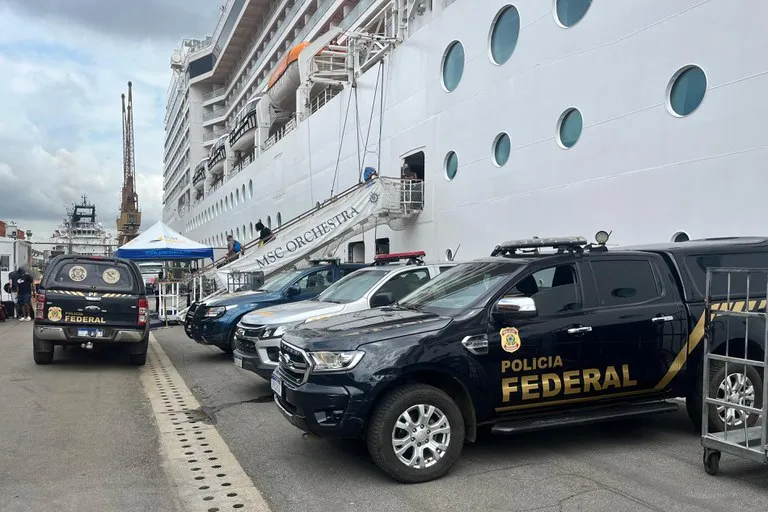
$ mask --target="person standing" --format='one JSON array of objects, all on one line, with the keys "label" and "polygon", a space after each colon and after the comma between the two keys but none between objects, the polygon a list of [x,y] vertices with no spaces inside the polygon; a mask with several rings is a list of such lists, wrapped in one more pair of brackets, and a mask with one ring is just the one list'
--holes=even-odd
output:
[{"label": "person standing", "polygon": [[269,242],[274,238],[271,229],[267,227],[259,220],[255,225],[256,230],[259,232],[259,239],[258,237],[259,247],[260,247]]},{"label": "person standing", "polygon": [[28,272],[25,267],[21,266],[15,276],[15,280],[17,291],[18,304],[21,311],[20,321],[31,321],[33,316],[33,310],[31,300],[35,292],[34,285],[34,279]]}]

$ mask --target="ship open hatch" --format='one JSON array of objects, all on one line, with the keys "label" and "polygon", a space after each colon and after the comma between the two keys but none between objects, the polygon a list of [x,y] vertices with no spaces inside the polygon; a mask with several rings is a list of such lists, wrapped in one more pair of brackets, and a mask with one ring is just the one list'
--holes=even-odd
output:
[{"label": "ship open hatch", "polygon": [[425,178],[425,154],[423,151],[419,151],[403,158],[403,161],[401,167],[401,177],[405,179],[415,179],[423,181]]}]

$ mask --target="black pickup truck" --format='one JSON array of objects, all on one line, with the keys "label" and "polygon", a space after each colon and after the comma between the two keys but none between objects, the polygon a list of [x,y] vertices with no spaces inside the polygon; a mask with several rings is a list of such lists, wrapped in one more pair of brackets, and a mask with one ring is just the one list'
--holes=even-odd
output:
[{"label": "black pickup truck", "polygon": [[[479,427],[486,426],[494,433],[505,434],[672,411],[679,406],[669,398],[684,397],[691,420],[697,428],[701,422],[701,374],[705,277],[707,267],[768,268],[768,238],[711,239],[653,246],[612,249],[574,237],[512,241],[498,246],[490,257],[461,264],[439,276],[393,306],[362,311],[311,322],[283,334],[279,366],[271,378],[276,404],[290,423],[304,431],[325,437],[366,439],[373,461],[390,476],[405,483],[437,479],[457,461],[465,441],[474,441]],[[714,363],[707,378],[712,394],[728,400],[732,383],[748,387],[747,404],[759,408],[763,399],[763,376],[752,369],[744,377],[738,368],[726,377],[724,367]],[[753,424],[757,419],[711,406],[709,428]],[[729,308],[766,308],[765,300],[745,301],[738,283],[731,283]],[[730,355],[744,351],[744,327],[735,322],[728,332],[742,343],[730,343]],[[750,359],[762,360],[764,339],[749,339]],[[710,341],[716,352],[724,352],[724,328]],[[713,282],[713,300],[725,300],[725,284]],[[765,297],[766,286],[753,283],[751,297]]]},{"label": "black pickup truck", "polygon": [[55,345],[78,346],[88,349],[101,345],[114,344],[126,347],[132,365],[145,365],[149,336],[148,305],[144,283],[136,263],[123,259],[76,255],[61,255],[54,258],[47,267],[36,298],[33,337],[33,357],[36,364],[50,364],[53,359]]}]

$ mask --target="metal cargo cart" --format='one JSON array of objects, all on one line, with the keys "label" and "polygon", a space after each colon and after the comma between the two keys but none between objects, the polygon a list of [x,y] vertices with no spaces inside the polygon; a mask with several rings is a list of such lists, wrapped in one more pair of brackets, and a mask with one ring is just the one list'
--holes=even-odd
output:
[{"label": "metal cargo cart", "polygon": [[[768,339],[768,269],[724,268],[709,268],[706,277],[705,306],[705,325],[702,390],[702,444],[704,448],[703,461],[706,472],[711,475],[718,474],[721,452],[768,465],[768,380],[765,370],[768,366],[768,350],[761,350],[762,361],[757,360],[755,342],[767,348]],[[710,412],[716,413],[725,422],[722,431],[710,431]],[[710,384],[711,370],[718,371],[725,366],[723,382],[715,389]],[[712,348],[711,340],[725,340],[725,350]],[[763,383],[750,381],[749,375],[760,374]]]}]

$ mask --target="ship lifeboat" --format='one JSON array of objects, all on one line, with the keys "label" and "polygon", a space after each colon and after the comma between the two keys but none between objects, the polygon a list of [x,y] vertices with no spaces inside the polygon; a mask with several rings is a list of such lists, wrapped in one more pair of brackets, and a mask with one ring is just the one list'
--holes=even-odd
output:
[{"label": "ship lifeboat", "polygon": [[298,59],[301,52],[311,43],[307,42],[302,42],[290,50],[286,56],[279,62],[269,79],[266,93],[272,104],[284,110],[294,112],[296,107],[296,93],[300,84],[300,76],[298,64]]},{"label": "ship lifeboat", "polygon": [[226,158],[226,141],[230,134],[227,134],[222,136],[215,142],[210,151],[207,162],[209,173],[212,175],[223,173],[224,167],[224,162]]},{"label": "ship lifeboat", "polygon": [[243,151],[247,152],[253,149],[255,142],[255,130],[257,123],[257,107],[261,98],[257,97],[250,100],[240,112],[236,116],[233,129],[229,136],[229,141],[231,149],[235,151]]}]

